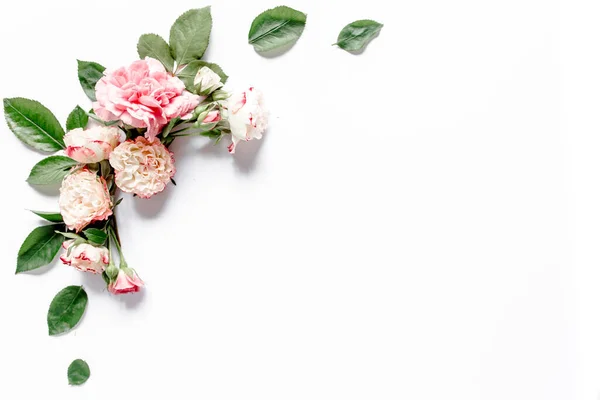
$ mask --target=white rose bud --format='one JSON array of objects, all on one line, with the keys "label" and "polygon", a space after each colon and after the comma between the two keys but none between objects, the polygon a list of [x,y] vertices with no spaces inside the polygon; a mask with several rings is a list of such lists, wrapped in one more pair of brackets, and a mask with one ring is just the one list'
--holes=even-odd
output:
[{"label": "white rose bud", "polygon": [[264,106],[263,93],[251,86],[248,90],[232,94],[227,103],[227,118],[229,123],[232,136],[232,143],[228,148],[230,153],[234,153],[237,143],[242,140],[247,141],[254,139],[262,139],[262,133],[266,130],[268,123],[268,113]]},{"label": "white rose bud", "polygon": [[70,131],[64,136],[65,145],[67,146],[65,152],[67,156],[81,163],[95,163],[107,159],[114,148],[119,144],[120,138],[120,130],[116,127],[109,127],[99,126],[88,129],[77,128]]},{"label": "white rose bud", "polygon": [[74,240],[64,241],[62,247],[66,250],[60,258],[64,264],[72,266],[80,271],[98,274],[102,273],[109,264],[109,252],[107,248],[102,246],[95,246],[85,243],[79,244],[72,247]]},{"label": "white rose bud", "polygon": [[199,70],[194,79],[194,85],[196,88],[198,94],[201,95],[206,96],[223,86],[220,76],[208,67],[204,66]]}]

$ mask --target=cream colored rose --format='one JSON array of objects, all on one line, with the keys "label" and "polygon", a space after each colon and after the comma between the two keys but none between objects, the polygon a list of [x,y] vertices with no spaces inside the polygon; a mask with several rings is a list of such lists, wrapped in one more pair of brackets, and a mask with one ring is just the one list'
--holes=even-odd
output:
[{"label": "cream colored rose", "polygon": [[266,130],[268,122],[268,113],[264,105],[262,92],[252,87],[247,90],[242,92],[234,93],[227,101],[227,118],[229,122],[232,138],[232,143],[228,148],[230,153],[234,153],[236,145],[240,141],[248,141],[254,139],[262,139],[262,133]]},{"label": "cream colored rose", "polygon": [[95,163],[107,159],[114,148],[119,144],[120,134],[119,128],[115,127],[110,127],[99,126],[88,129],[84,129],[78,128],[70,131],[64,136],[64,140],[66,147],[65,152],[67,156],[81,163]]},{"label": "cream colored rose", "polygon": [[105,181],[94,173],[86,169],[82,169],[69,175],[64,178],[60,190],[59,205],[61,214],[65,223],[69,229],[79,232],[86,226],[92,222],[107,219],[112,213],[112,205],[109,193]]},{"label": "cream colored rose", "polygon": [[194,85],[196,89],[198,94],[206,96],[223,86],[220,76],[208,67],[204,66],[197,73],[194,79]]},{"label": "cream colored rose", "polygon": [[102,246],[94,246],[88,243],[84,243],[72,246],[74,240],[64,241],[62,247],[66,250],[60,258],[64,264],[72,266],[77,269],[84,272],[89,272],[98,274],[103,272],[109,263],[109,252],[107,248]]},{"label": "cream colored rose", "polygon": [[111,154],[109,158],[109,162],[115,171],[115,183],[123,192],[135,194],[143,198],[148,198],[164,189],[176,172],[172,154],[163,144],[157,141],[150,142],[143,137],[137,137],[135,141],[129,140],[120,144]]}]

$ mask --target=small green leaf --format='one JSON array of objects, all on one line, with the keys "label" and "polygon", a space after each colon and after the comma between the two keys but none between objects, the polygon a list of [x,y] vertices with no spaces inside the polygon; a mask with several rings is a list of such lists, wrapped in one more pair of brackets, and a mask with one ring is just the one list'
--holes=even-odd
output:
[{"label": "small green leaf", "polygon": [[62,181],[64,177],[68,174],[72,167],[78,164],[76,161],[68,157],[62,156],[50,156],[40,161],[33,167],[27,180],[30,184],[41,185],[54,184]]},{"label": "small green leaf", "polygon": [[105,231],[99,229],[93,228],[89,228],[85,230],[84,229],[84,233],[88,240],[89,240],[94,243],[101,245],[103,245],[107,239],[107,235]]},{"label": "small green leaf", "polygon": [[87,304],[88,298],[87,294],[82,286],[68,286],[60,291],[54,298],[50,305],[47,316],[47,320],[49,335],[52,336],[67,332],[74,328],[80,320],[83,315]]},{"label": "small green leaf", "polygon": [[55,232],[65,229],[64,224],[55,224],[37,227],[30,233],[22,244],[18,252],[16,273],[24,272],[36,269],[51,263],[60,249],[64,240],[63,236]]},{"label": "small green leaf", "polygon": [[362,50],[379,32],[382,29],[383,25],[373,20],[357,20],[345,26],[341,31],[338,37],[338,41],[334,44],[349,52],[357,52]]},{"label": "small green leaf", "polygon": [[171,28],[169,41],[172,55],[174,56],[178,66],[186,64],[192,61],[200,59],[205,52],[208,46],[212,24],[212,20],[210,7],[205,7],[200,9],[193,9],[186,12],[177,19]]},{"label": "small green leaf", "polygon": [[88,365],[85,361],[80,359],[76,359],[69,365],[67,374],[68,378],[69,385],[81,385],[89,379],[90,375],[90,370]]},{"label": "small green leaf", "polygon": [[67,131],[69,131],[78,128],[86,128],[89,118],[86,112],[80,106],[76,106],[74,110],[69,114],[66,125]]},{"label": "small green leaf", "polygon": [[57,212],[48,212],[29,210],[32,212],[42,218],[48,221],[58,223],[63,222],[63,219],[61,214]]},{"label": "small green leaf", "polygon": [[38,102],[33,100],[22,98],[7,98],[3,99],[5,119],[10,129],[20,141],[37,150],[45,152],[54,152],[65,148],[63,138],[65,133],[59,122],[51,111]]},{"label": "small green leaf", "polygon": [[137,46],[138,54],[141,60],[148,56],[161,62],[169,72],[173,71],[174,64],[174,60],[171,54],[171,49],[164,39],[158,35],[154,34],[144,34],[139,39]]},{"label": "small green leaf", "polygon": [[198,72],[201,68],[205,66],[209,68],[214,72],[221,78],[221,82],[225,84],[228,78],[228,75],[224,73],[220,66],[216,64],[197,60],[189,63],[176,75],[185,85],[188,90],[194,92],[194,80]]},{"label": "small green leaf", "polygon": [[85,241],[82,237],[77,234],[70,232],[68,232],[56,231],[56,233],[61,235],[69,239],[80,240]]},{"label": "small green leaf", "polygon": [[248,36],[248,42],[253,45],[257,52],[264,52],[274,50],[295,43],[301,36],[305,27],[306,21],[306,14],[286,6],[280,6],[267,10],[257,16],[252,23]]},{"label": "small green leaf", "polygon": [[97,63],[92,62],[77,60],[78,64],[78,75],[80,83],[85,93],[90,100],[96,101],[95,88],[97,81],[102,78],[105,67]]}]

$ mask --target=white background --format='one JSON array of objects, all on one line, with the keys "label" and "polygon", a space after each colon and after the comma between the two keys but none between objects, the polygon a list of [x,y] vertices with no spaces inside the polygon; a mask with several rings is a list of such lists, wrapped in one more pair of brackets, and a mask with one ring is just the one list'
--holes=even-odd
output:
[{"label": "white background", "polygon": [[[597,399],[600,392],[600,170],[598,116],[600,108],[600,31],[597,6],[556,0],[292,1],[285,3],[309,14],[306,29],[298,44],[279,58],[261,58],[245,40],[254,16],[277,4],[267,0],[213,1],[213,32],[206,60],[218,62],[230,76],[229,89],[253,85],[265,91],[273,119],[264,141],[240,144],[236,157],[200,138],[175,142],[178,185],[149,200],[127,197],[118,210],[126,256],[148,285],[142,294],[119,297],[108,295],[101,280],[59,264],[32,274],[14,275],[16,253],[23,239],[40,221],[26,209],[58,210],[54,191],[30,187],[25,181],[31,166],[43,157],[23,146],[4,125],[0,135],[4,165],[2,198],[3,220],[0,278],[0,399],[58,398],[71,399],[131,398],[200,399],[365,399],[550,400]],[[146,1],[31,1],[0,3],[0,97],[30,97],[50,107],[62,122],[75,105],[90,106],[76,79],[76,59],[95,61],[112,68],[134,61],[139,34],[153,32],[167,38],[171,23],[185,10],[210,4],[199,1],[155,2]],[[59,338],[47,336],[46,311],[55,292],[70,284],[84,284],[90,297],[87,312],[77,329]],[[345,23],[369,17],[386,24],[381,33],[359,57],[331,46]],[[93,375],[83,387],[68,387],[65,369],[74,358],[87,359]]]}]

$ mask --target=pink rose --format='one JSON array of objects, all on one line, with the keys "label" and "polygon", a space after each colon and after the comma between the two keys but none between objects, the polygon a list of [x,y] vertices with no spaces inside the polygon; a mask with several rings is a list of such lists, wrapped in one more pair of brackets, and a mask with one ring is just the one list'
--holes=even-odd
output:
[{"label": "pink rose", "polygon": [[117,276],[115,280],[111,281],[108,286],[109,291],[114,294],[120,294],[138,292],[144,285],[143,281],[139,278],[136,272],[132,269],[127,267],[122,267],[119,271]]},{"label": "pink rose", "polygon": [[103,272],[109,263],[109,252],[107,248],[102,246],[95,246],[85,243],[73,246],[74,239],[63,242],[62,246],[65,250],[64,254],[59,257],[64,264],[72,266],[80,271],[98,274]]},{"label": "pink rose", "polygon": [[210,111],[206,116],[203,121],[203,123],[213,123],[218,122],[221,120],[221,116],[219,111],[217,110],[212,110],[214,111]]},{"label": "pink rose", "polygon": [[202,98],[185,90],[185,86],[181,80],[168,73],[160,62],[147,56],[145,59],[133,62],[130,66],[104,71],[104,76],[97,83],[95,88],[97,101],[92,104],[95,112],[102,120],[120,120],[130,126],[138,128],[147,128],[146,136],[151,142],[170,120],[177,117],[184,119],[190,118],[194,109],[200,102]]},{"label": "pink rose", "polygon": [[120,138],[120,130],[116,127],[109,127],[97,126],[86,130],[80,128],[74,129],[68,132],[64,137],[64,142],[67,147],[65,151],[67,156],[81,163],[95,163],[107,159],[113,149],[119,144]]},{"label": "pink rose", "polygon": [[262,133],[266,130],[268,122],[268,112],[265,106],[262,92],[252,87],[244,91],[235,93],[227,100],[227,119],[229,123],[232,136],[232,142],[228,148],[230,153],[234,153],[238,142],[262,138]]}]

